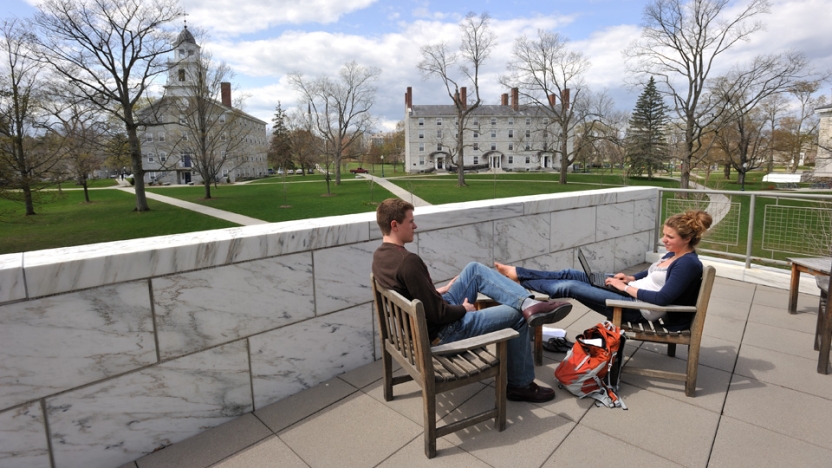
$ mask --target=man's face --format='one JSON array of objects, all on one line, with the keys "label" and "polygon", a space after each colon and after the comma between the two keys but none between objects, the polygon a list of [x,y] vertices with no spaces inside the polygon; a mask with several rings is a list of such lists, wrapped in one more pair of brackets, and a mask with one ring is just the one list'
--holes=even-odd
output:
[{"label": "man's face", "polygon": [[397,238],[403,243],[411,243],[414,239],[414,232],[417,228],[417,226],[414,219],[413,210],[408,210],[401,224],[395,221],[393,223]]}]

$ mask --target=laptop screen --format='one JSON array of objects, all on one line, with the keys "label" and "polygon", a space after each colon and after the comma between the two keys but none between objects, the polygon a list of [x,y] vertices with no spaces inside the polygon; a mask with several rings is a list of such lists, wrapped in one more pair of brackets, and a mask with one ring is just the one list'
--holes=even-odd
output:
[{"label": "laptop screen", "polygon": [[582,251],[579,247],[578,252],[578,258],[584,272],[590,277],[592,276],[592,272],[586,259]]}]

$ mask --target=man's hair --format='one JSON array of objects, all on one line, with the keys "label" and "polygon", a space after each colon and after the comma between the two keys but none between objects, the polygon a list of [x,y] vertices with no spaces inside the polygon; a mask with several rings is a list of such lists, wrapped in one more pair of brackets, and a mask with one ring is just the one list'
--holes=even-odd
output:
[{"label": "man's hair", "polygon": [[391,224],[394,220],[401,224],[404,220],[408,210],[414,210],[414,206],[410,203],[398,198],[389,198],[380,203],[377,209],[377,222],[383,235],[389,235],[391,231]]}]

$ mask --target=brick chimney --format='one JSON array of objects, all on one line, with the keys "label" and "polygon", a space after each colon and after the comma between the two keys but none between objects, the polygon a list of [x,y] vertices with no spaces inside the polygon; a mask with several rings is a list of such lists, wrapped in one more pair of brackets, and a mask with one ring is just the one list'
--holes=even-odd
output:
[{"label": "brick chimney", "polygon": [[503,93],[501,96],[501,105],[503,106],[507,106],[508,104],[508,93]]},{"label": "brick chimney", "polygon": [[463,109],[467,109],[467,89],[466,87],[462,87],[461,89],[460,87],[460,100],[462,108]]},{"label": "brick chimney", "polygon": [[568,88],[564,88],[562,92],[561,98],[564,110],[565,109],[569,109],[570,103],[570,91]]},{"label": "brick chimney", "polygon": [[408,109],[412,108],[412,87],[407,87],[407,89],[405,95],[405,103],[406,109]]},{"label": "brick chimney", "polygon": [[554,94],[550,94],[548,97],[549,106],[554,107],[556,103],[556,95]]},{"label": "brick chimney", "polygon": [[228,107],[232,107],[231,92],[231,82],[221,82],[221,96],[222,104]]},{"label": "brick chimney", "polygon": [[513,110],[518,111],[519,109],[519,89],[515,87],[511,89],[511,105],[513,109]]}]

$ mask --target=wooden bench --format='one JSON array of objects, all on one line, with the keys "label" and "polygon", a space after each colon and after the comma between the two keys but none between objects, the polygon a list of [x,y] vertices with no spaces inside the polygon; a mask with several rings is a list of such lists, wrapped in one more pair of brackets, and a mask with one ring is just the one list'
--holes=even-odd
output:
[{"label": "wooden bench", "polygon": [[[384,289],[377,284],[371,273],[370,279],[379,327],[378,331],[381,340],[383,373],[383,392],[385,401],[393,400],[393,386],[413,380],[422,389],[425,453],[428,458],[436,456],[436,439],[493,418],[498,431],[504,431],[506,423],[507,341],[520,335],[515,329],[505,329],[479,336],[434,347],[430,346],[428,332],[423,303],[418,300],[409,301],[395,291]],[[495,404],[493,408],[473,416],[437,427],[436,418],[436,395],[453,389],[495,377]],[[396,361],[408,375],[392,376],[392,360]],[[489,345],[496,345],[496,353],[489,350]]]},{"label": "wooden bench", "polygon": [[[629,339],[668,344],[668,356],[674,357],[677,344],[688,345],[687,373],[675,373],[659,370],[624,367],[623,372],[627,373],[672,380],[685,381],[685,394],[689,397],[694,397],[695,393],[700,345],[706,314],[715,276],[715,269],[711,266],[706,266],[703,272],[702,281],[695,306],[680,306],[676,305],[660,306],[640,301],[606,300],[606,306],[614,308],[613,323],[624,331]],[[681,331],[670,331],[660,322],[636,323],[622,322],[623,308],[662,311],[669,313],[680,312],[695,312],[694,318],[689,328]]]}]

